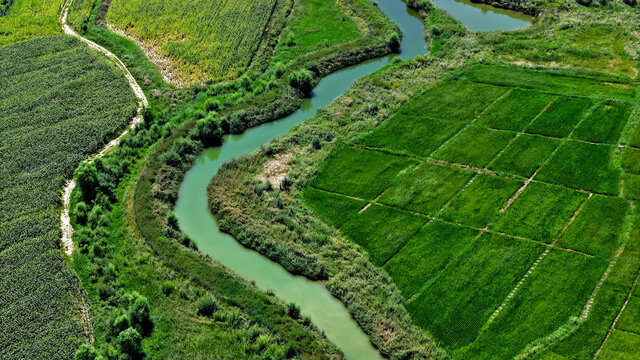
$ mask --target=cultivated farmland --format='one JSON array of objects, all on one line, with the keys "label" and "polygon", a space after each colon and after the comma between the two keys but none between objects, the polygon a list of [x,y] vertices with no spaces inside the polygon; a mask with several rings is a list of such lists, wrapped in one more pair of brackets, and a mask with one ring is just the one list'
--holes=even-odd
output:
[{"label": "cultivated farmland", "polygon": [[161,1],[151,2],[136,0],[116,0],[111,2],[107,18],[108,22],[147,44],[161,56],[170,58],[177,63],[171,70],[188,82],[201,81],[212,78],[225,78],[234,77],[241,73],[250,62],[253,54],[261,41],[261,37],[276,1],[272,0],[242,1]]},{"label": "cultivated farmland", "polygon": [[628,352],[640,339],[636,313],[640,302],[635,296],[626,296],[637,281],[637,255],[640,248],[640,232],[632,201],[637,198],[638,149],[627,145],[635,140],[630,117],[636,92],[635,85],[617,77],[538,71],[516,67],[476,65],[413,98],[375,130],[339,147],[322,166],[303,194],[304,202],[322,218],[363,249],[373,263],[384,268],[398,286],[415,323],[433,335],[443,347],[463,359],[505,359],[545,352],[549,359],[591,359],[599,350],[602,358],[615,358],[619,352]]},{"label": "cultivated farmland", "polygon": [[72,37],[59,35],[51,37],[44,37],[0,48],[0,194],[0,295],[0,359],[30,358],[71,359],[79,344],[87,341],[91,325],[80,323],[80,303],[83,291],[76,276],[61,257],[59,226],[60,190],[80,162],[100,148],[111,137],[122,129],[136,111],[136,100],[120,70],[113,64]]}]

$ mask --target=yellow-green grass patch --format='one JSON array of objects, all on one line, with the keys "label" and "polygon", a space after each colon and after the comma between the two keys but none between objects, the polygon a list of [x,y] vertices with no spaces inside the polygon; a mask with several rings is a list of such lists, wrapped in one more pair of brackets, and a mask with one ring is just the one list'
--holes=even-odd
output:
[{"label": "yellow-green grass patch", "polygon": [[183,1],[161,0],[152,1],[136,0],[112,0],[107,15],[108,22],[156,50],[161,55],[169,58],[176,64],[172,70],[177,78],[188,84],[213,79],[224,79],[236,77],[243,72],[248,65],[261,41],[263,32],[272,12],[276,0],[241,0],[231,1],[189,0]]},{"label": "yellow-green grass patch", "polygon": [[496,102],[480,116],[479,121],[489,127],[496,129],[520,131],[536,117],[555,97],[551,95],[544,94],[532,91],[517,89],[513,89],[510,93]]},{"label": "yellow-green grass patch", "polygon": [[599,355],[598,360],[637,360],[638,356],[638,349],[640,349],[640,335],[619,331],[613,331],[603,346],[602,350]]},{"label": "yellow-green grass patch", "polygon": [[450,224],[438,220],[434,220],[423,228],[392,258],[385,264],[384,268],[390,275],[400,290],[403,296],[408,299],[420,290],[423,285],[460,253],[470,246],[476,237],[478,232],[469,228]]},{"label": "yellow-green grass patch", "polygon": [[531,177],[539,167],[543,165],[549,158],[553,152],[560,144],[560,140],[536,135],[522,134],[493,161],[489,164],[488,168],[497,172],[521,176],[527,178]]},{"label": "yellow-green grass patch", "polygon": [[530,124],[525,130],[529,133],[564,138],[569,135],[584,116],[587,111],[594,105],[591,100],[580,98],[558,97],[550,107]]},{"label": "yellow-green grass patch", "polygon": [[445,269],[424,291],[418,298],[407,306],[415,323],[429,332],[446,348],[453,349],[468,345],[473,341],[484,324],[545,248],[533,242],[510,239],[496,235],[484,234],[456,261]]},{"label": "yellow-green grass patch", "polygon": [[341,231],[350,239],[362,247],[369,255],[370,260],[376,265],[381,266],[404,246],[409,239],[429,220],[423,216],[413,214],[409,212],[378,205],[371,205],[364,211],[358,214],[342,226]]},{"label": "yellow-green grass patch", "polygon": [[625,220],[630,208],[629,204],[626,200],[616,197],[608,197],[596,195],[589,199],[571,226],[563,233],[558,242],[560,246],[603,258],[610,259],[616,252],[620,244],[622,230],[624,227]]},{"label": "yellow-green grass patch", "polygon": [[451,167],[438,165],[426,162],[421,165],[413,171],[404,173],[397,183],[382,194],[378,201],[385,204],[399,207],[405,209],[431,215],[435,215],[446,202],[475,174],[471,171]]},{"label": "yellow-green grass patch", "polygon": [[301,197],[310,208],[322,219],[327,223],[337,228],[356,215],[366,204],[366,202],[350,198],[343,195],[339,195],[312,188],[307,188],[301,193]]},{"label": "yellow-green grass patch", "polygon": [[7,15],[0,17],[0,47],[10,44],[31,39],[33,38],[57,34],[62,32],[58,17],[63,0],[15,0]]},{"label": "yellow-green grass patch", "polygon": [[484,174],[480,174],[460,195],[456,197],[442,214],[443,219],[475,227],[482,228],[488,224],[491,219],[495,216],[502,207],[523,184],[521,181]]},{"label": "yellow-green grass patch", "polygon": [[630,105],[626,104],[611,104],[603,103],[598,106],[578,127],[572,135],[572,138],[593,142],[612,144],[618,143],[621,133],[625,126],[632,109]]},{"label": "yellow-green grass patch", "polygon": [[411,166],[417,164],[416,160],[400,156],[392,155],[380,152],[348,147],[343,147],[332,154],[319,171],[318,175],[312,183],[313,187],[370,200],[375,198],[384,190],[390,186],[394,178],[401,172]]},{"label": "yellow-green grass patch", "polygon": [[424,157],[428,156],[454,134],[460,130],[464,124],[460,122],[423,117],[419,117],[397,113],[372,132],[357,142],[364,146],[379,148],[383,148],[392,152]]},{"label": "yellow-green grass patch", "polygon": [[572,217],[575,212],[586,198],[587,194],[556,186],[536,182],[532,182],[507,210],[502,214],[491,228],[498,231],[513,235],[550,243],[558,236],[563,227]]},{"label": "yellow-green grass patch", "polygon": [[481,65],[476,65],[464,73],[463,78],[483,84],[492,84],[527,89],[568,96],[582,97],[616,98],[630,100],[635,100],[636,86],[625,80],[621,81],[610,76],[603,76],[599,78],[586,76],[582,73],[574,73],[578,76],[571,76],[552,71],[541,71],[530,68],[507,65],[503,66]]},{"label": "yellow-green grass patch", "polygon": [[610,158],[614,146],[608,145],[583,143],[575,141],[565,141],[548,163],[543,167],[537,175],[536,179],[561,185],[576,189],[580,189],[604,194],[615,195],[619,194],[620,171],[610,166]]},{"label": "yellow-green grass patch", "polygon": [[607,265],[606,263],[598,259],[564,251],[552,250],[539,264],[517,293],[490,325],[478,338],[466,354],[465,359],[511,359],[516,356],[528,345],[536,340],[549,335],[568,322],[571,317],[576,317],[580,315],[588,299]]},{"label": "yellow-green grass patch", "polygon": [[469,165],[479,167],[483,167],[489,163],[509,142],[516,134],[511,132],[493,130],[478,126],[471,125],[452,139],[434,154],[434,158],[444,160],[448,162]]},{"label": "yellow-green grass patch", "polygon": [[483,110],[500,96],[504,94],[507,90],[506,88],[482,84],[477,84],[461,81],[450,81],[439,85],[413,98],[405,105],[401,108],[399,112],[404,114],[418,116],[430,116],[438,118],[455,120],[460,121],[470,121],[476,118]]},{"label": "yellow-green grass patch", "polygon": [[353,19],[344,13],[335,0],[303,0],[296,3],[288,25],[285,29],[277,46],[274,61],[287,62],[320,49],[327,48],[361,38],[361,33]]}]

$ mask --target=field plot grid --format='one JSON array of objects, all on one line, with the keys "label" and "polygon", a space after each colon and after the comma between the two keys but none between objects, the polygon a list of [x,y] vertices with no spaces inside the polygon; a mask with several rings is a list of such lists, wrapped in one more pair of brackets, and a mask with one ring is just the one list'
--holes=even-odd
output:
[{"label": "field plot grid", "polygon": [[[321,217],[368,253],[373,263],[384,268],[397,285],[416,324],[432,334],[442,346],[464,359],[508,359],[550,349],[547,359],[592,359],[596,352],[616,358],[606,341],[638,345],[640,297],[630,295],[640,268],[633,256],[640,254],[640,231],[626,231],[639,223],[632,202],[640,192],[629,184],[638,184],[640,150],[625,144],[624,135],[636,90],[633,84],[610,84],[590,79],[511,67],[479,65],[416,96],[379,127],[334,152],[302,195],[306,203]],[[625,303],[626,311],[618,314]]]}]

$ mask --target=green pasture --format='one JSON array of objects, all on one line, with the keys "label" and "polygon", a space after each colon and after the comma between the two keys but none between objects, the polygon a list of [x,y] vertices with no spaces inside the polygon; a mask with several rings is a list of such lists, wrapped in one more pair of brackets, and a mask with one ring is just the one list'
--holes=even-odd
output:
[{"label": "green pasture", "polygon": [[516,192],[524,183],[520,181],[483,174],[479,174],[474,180],[459,196],[454,199],[442,214],[442,219],[479,228],[486,226],[493,217],[498,213],[501,208]]},{"label": "green pasture", "polygon": [[531,177],[539,167],[543,165],[550,157],[555,149],[561,144],[560,140],[536,135],[522,134],[493,161],[488,166],[489,169],[501,173],[520,176],[526,178]]},{"label": "green pasture", "polygon": [[569,318],[579,316],[586,302],[607,264],[600,260],[581,255],[553,249],[538,265],[536,269],[518,292],[489,326],[476,340],[466,354],[466,359],[510,359],[516,356],[528,345],[538,339],[548,335],[568,322]]},{"label": "green pasture", "polygon": [[422,213],[423,214],[435,215],[458,190],[473,176],[473,172],[456,168],[438,165],[427,162],[421,165],[412,172],[406,172],[403,176],[396,180],[396,184],[384,191],[378,200],[380,203]]},{"label": "green pasture", "polygon": [[320,175],[312,182],[312,186],[329,191],[365,199],[372,200],[389,187],[396,176],[401,172],[411,166],[415,165],[417,161],[407,158],[384,153],[349,147],[345,147],[331,156],[320,171]]},{"label": "green pasture", "polygon": [[537,134],[561,138],[567,137],[573,130],[593,104],[591,100],[580,98],[558,97],[545,112],[533,121],[530,125],[525,128],[525,131],[532,134]]},{"label": "green pasture", "polygon": [[510,235],[528,238],[547,243],[551,243],[559,234],[563,227],[571,218],[580,205],[586,200],[587,194],[582,193],[556,186],[532,182],[504,213],[500,214],[496,222],[491,228]]},{"label": "green pasture", "polygon": [[[310,208],[349,239],[359,244],[375,264],[383,267],[398,287],[415,324],[430,332],[439,343],[461,359],[511,359],[530,347],[547,350],[547,358],[587,359],[593,356],[615,317],[640,266],[640,230],[633,230],[627,240],[631,210],[629,200],[640,199],[640,151],[631,147],[616,148],[633,107],[629,101],[635,97],[635,86],[618,77],[554,70],[548,72],[510,66],[475,65],[410,99],[400,110],[370,132],[355,139],[356,148],[343,147],[331,154],[310,183],[315,187],[367,200],[362,202],[345,196],[314,193],[308,188],[302,197]],[[592,292],[622,245],[626,245],[599,292]],[[569,320],[579,316],[593,294],[590,316],[576,323]],[[528,275],[523,277],[547,248],[548,252]],[[631,315],[626,315],[625,327],[637,320]],[[362,213],[358,213],[368,201],[372,203]],[[558,338],[547,339],[551,334],[565,334]],[[493,321],[490,316],[504,304]],[[512,298],[506,298],[517,287]]]},{"label": "green pasture", "polygon": [[480,123],[494,129],[521,131],[527,125],[550,104],[554,101],[555,97],[548,95],[526,90],[514,89],[509,94],[497,101],[484,113],[479,118]]}]

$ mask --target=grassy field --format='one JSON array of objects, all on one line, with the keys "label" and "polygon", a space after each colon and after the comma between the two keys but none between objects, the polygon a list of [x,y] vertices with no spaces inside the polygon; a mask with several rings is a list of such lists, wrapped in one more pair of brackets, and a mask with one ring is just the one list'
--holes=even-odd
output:
[{"label": "grassy field", "polygon": [[[152,59],[175,85],[189,85],[211,80],[216,81],[238,78],[251,65],[262,42],[270,40],[264,36],[269,31],[268,24],[278,4],[276,0],[244,1],[221,1],[209,2],[198,0],[184,2],[158,1],[151,3],[135,0],[113,0],[109,6],[106,21],[140,42],[147,52],[153,54]],[[288,3],[287,14],[292,11],[284,30],[272,45],[273,56],[259,61],[288,63],[313,53],[332,49],[336,46],[361,39],[367,29],[366,23],[348,8],[353,6],[344,0],[333,1],[305,0],[297,3],[291,10],[292,4]],[[98,4],[88,0],[73,4],[76,10],[70,21],[78,28]],[[359,3],[358,7],[372,5]]]},{"label": "grassy field", "polygon": [[[26,40],[33,38],[61,33],[62,31],[58,21],[58,16],[63,0],[15,0],[11,6],[11,11],[5,16],[0,16],[0,47],[6,45]],[[38,17],[33,15],[38,13]]]},{"label": "grassy field", "polygon": [[79,163],[99,148],[122,129],[136,111],[136,100],[119,68],[72,37],[59,35],[50,37],[44,37],[0,48],[0,148],[0,175],[3,180],[0,186],[0,270],[3,274],[0,284],[0,325],[0,357],[4,359],[36,358],[71,359],[79,343],[88,341],[80,323],[80,309],[77,303],[83,292],[76,276],[62,258],[59,246],[60,239],[59,230],[60,190]]},{"label": "grassy field", "polygon": [[[415,323],[433,335],[441,345],[461,358],[508,359],[534,348],[548,348],[553,342],[545,338],[558,331],[577,333],[554,351],[555,356],[585,344],[580,356],[592,356],[607,333],[607,326],[625,298],[606,282],[601,292],[594,293],[595,286],[604,280],[605,269],[615,259],[629,266],[630,256],[623,252],[631,209],[628,200],[620,196],[621,171],[614,160],[614,146],[619,143],[631,112],[630,100],[635,96],[634,84],[606,82],[596,76],[553,73],[513,67],[479,65],[473,67],[409,100],[399,111],[374,130],[353,140],[354,144],[335,152],[319,169],[306,194],[318,188],[331,192],[333,206],[319,204],[325,197],[303,196],[305,203],[369,254],[372,263],[383,267],[398,286]],[[636,148],[624,148],[622,159],[623,168],[635,171]],[[615,329],[634,331],[634,314],[627,312]],[[595,296],[591,315],[581,322],[571,323],[570,319],[579,317],[591,296]],[[636,275],[623,274],[614,266],[610,279],[632,279]],[[465,106],[458,106],[459,98],[465,96]],[[408,132],[408,139],[399,135]]]},{"label": "grassy field", "polygon": [[199,0],[183,2],[159,1],[150,3],[136,0],[115,0],[110,3],[107,21],[135,38],[139,39],[162,56],[169,58],[176,63],[171,70],[180,79],[186,83],[202,82],[209,79],[225,79],[235,77],[242,73],[249,64],[253,55],[260,43],[262,34],[271,14],[276,0],[244,1],[217,1],[213,3]]}]

